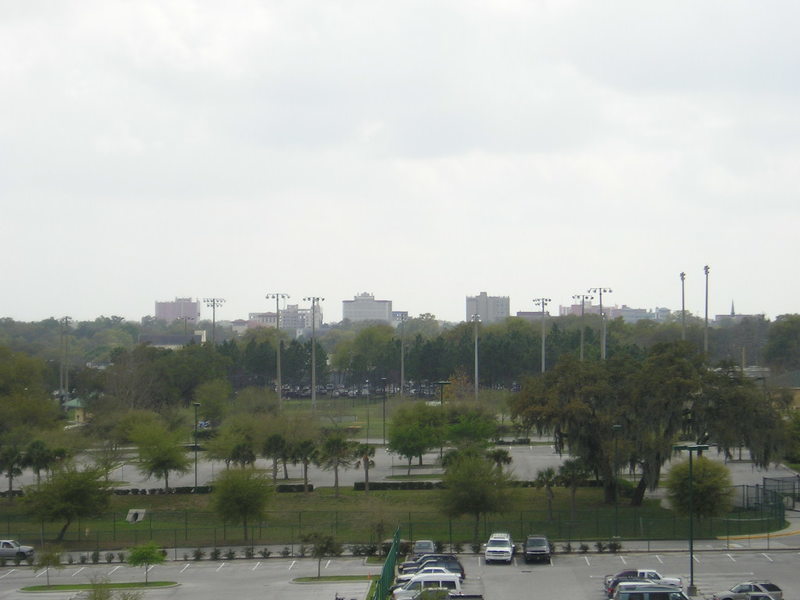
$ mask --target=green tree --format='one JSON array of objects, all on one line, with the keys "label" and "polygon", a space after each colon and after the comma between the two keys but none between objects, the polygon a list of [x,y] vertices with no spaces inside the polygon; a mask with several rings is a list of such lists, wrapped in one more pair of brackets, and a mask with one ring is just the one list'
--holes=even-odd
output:
[{"label": "green tree", "polygon": [[443,440],[442,433],[442,414],[441,409],[427,406],[423,403],[416,403],[400,407],[395,413],[389,426],[387,436],[387,446],[390,451],[408,459],[408,472],[410,476],[411,462],[414,457],[419,457],[420,465],[422,461],[422,455],[430,449],[438,447]]},{"label": "green tree", "polygon": [[312,544],[312,556],[318,560],[318,569],[317,578],[321,578],[321,562],[324,557],[331,556],[339,556],[342,552],[342,545],[336,541],[333,536],[316,532],[303,536],[303,542]]},{"label": "green tree", "polygon": [[373,459],[375,455],[375,448],[373,445],[364,443],[357,443],[353,450],[353,454],[356,460],[355,467],[357,469],[364,468],[365,495],[369,495],[369,471],[375,464]]},{"label": "green tree", "polygon": [[510,452],[505,448],[494,448],[487,451],[486,456],[496,467],[497,469],[502,471],[504,467],[512,463],[512,458]]},{"label": "green tree", "polygon": [[165,491],[169,491],[169,475],[173,472],[181,474],[189,471],[191,461],[181,443],[183,437],[181,433],[168,431],[163,425],[155,427],[141,427],[134,430],[131,438],[138,448],[138,467],[141,473],[146,476],[164,480]]},{"label": "green tree", "polygon": [[38,485],[41,483],[41,470],[49,470],[55,463],[57,459],[56,453],[48,447],[46,443],[39,439],[31,441],[26,448],[24,453],[23,464],[26,467],[31,468],[36,475]]},{"label": "green tree", "polygon": [[273,489],[268,480],[262,473],[251,469],[226,470],[215,479],[212,496],[212,505],[215,511],[224,521],[243,525],[243,539],[248,540],[248,524],[264,518],[265,510]]},{"label": "green tree", "polygon": [[789,371],[800,369],[800,315],[796,314],[780,315],[769,328],[764,355],[767,364],[777,372]]},{"label": "green tree", "polygon": [[443,477],[443,486],[439,498],[440,509],[448,517],[457,517],[466,514],[474,517],[474,541],[478,542],[479,528],[481,515],[488,513],[500,513],[508,509],[511,499],[510,477],[505,473],[496,469],[490,461],[483,457],[471,455],[466,455],[460,459],[452,461]]},{"label": "green tree", "polygon": [[34,567],[34,572],[45,570],[47,588],[50,587],[50,569],[63,569],[64,567],[61,562],[61,555],[60,551],[44,551],[40,552],[37,552]]},{"label": "green tree", "polygon": [[145,571],[145,583],[147,586],[150,566],[160,564],[165,561],[165,554],[156,543],[151,541],[145,544],[134,547],[130,549],[128,557],[128,563],[132,566],[143,566]]},{"label": "green tree", "polygon": [[559,467],[558,474],[558,483],[568,488],[570,492],[571,510],[571,519],[574,520],[576,511],[576,493],[579,485],[589,479],[591,473],[581,459],[575,458],[569,458],[562,463]]},{"label": "green tree", "polygon": [[289,452],[289,446],[287,440],[281,433],[276,432],[269,435],[265,440],[262,449],[262,456],[272,460],[272,475],[273,483],[277,483],[278,464],[281,459],[283,462],[284,478],[288,480],[288,473],[286,468]]},{"label": "green tree", "polygon": [[354,452],[354,445],[340,432],[335,432],[325,437],[320,446],[315,458],[315,462],[321,467],[326,470],[333,470],[334,474],[334,491],[335,497],[339,497],[339,470],[349,468],[352,464]]},{"label": "green tree", "polygon": [[312,439],[307,438],[300,439],[293,443],[290,448],[290,454],[293,465],[302,464],[304,493],[308,493],[309,489],[308,485],[308,473],[310,464],[315,461],[319,451],[316,441]]},{"label": "green tree", "polygon": [[76,519],[95,517],[107,510],[110,502],[110,489],[102,479],[102,474],[95,469],[78,470],[73,467],[67,466],[54,472],[51,478],[43,483],[39,488],[27,489],[23,500],[26,513],[42,521],[65,521],[56,539],[61,542],[70,524]]},{"label": "green tree", "polygon": [[13,500],[13,483],[14,477],[22,475],[23,467],[25,463],[25,458],[23,453],[19,446],[13,442],[0,445],[0,470],[8,480],[8,495],[9,501]]},{"label": "green tree", "polygon": [[544,488],[546,494],[548,514],[548,520],[552,520],[552,506],[554,495],[553,489],[558,483],[558,479],[556,471],[553,467],[548,467],[538,471],[535,481],[537,487]]},{"label": "green tree", "polygon": [[195,401],[199,402],[202,411],[202,415],[214,426],[219,426],[230,408],[230,401],[233,391],[231,386],[227,380],[221,378],[205,382],[197,386],[194,393]]},{"label": "green tree", "polygon": [[699,519],[721,516],[729,512],[732,505],[733,491],[730,473],[725,465],[702,456],[697,456],[692,461],[692,477],[689,476],[689,460],[671,466],[666,483],[667,495],[674,510],[680,514],[686,516],[690,515],[690,497],[691,499],[691,512]]}]

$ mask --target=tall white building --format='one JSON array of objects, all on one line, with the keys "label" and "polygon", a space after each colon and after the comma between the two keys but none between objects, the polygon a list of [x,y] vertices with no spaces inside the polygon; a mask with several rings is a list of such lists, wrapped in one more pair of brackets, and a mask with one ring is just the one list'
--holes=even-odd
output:
[{"label": "tall white building", "polygon": [[343,318],[352,322],[363,321],[379,321],[388,323],[392,323],[392,301],[388,300],[375,300],[374,295],[366,292],[355,296],[353,300],[342,300]]},{"label": "tall white building", "polygon": [[466,297],[466,321],[470,321],[475,314],[479,315],[481,322],[486,324],[503,321],[510,316],[510,301],[508,296],[488,296],[486,292],[481,292],[478,296]]}]

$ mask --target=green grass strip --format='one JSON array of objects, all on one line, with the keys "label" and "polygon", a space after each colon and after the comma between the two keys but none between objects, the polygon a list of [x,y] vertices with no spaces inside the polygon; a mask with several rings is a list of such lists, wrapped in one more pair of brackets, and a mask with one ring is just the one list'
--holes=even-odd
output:
[{"label": "green grass strip", "polygon": [[314,583],[335,582],[358,581],[367,581],[371,579],[368,575],[340,575],[336,576],[323,576],[318,578],[316,577],[303,577],[295,578],[292,582],[303,583]]},{"label": "green grass strip", "polygon": [[61,591],[88,590],[96,588],[105,589],[153,588],[162,587],[167,587],[177,585],[177,582],[167,581],[152,581],[147,583],[143,582],[129,582],[111,583],[89,584],[76,584],[42,585],[32,586],[21,588],[21,591],[28,592],[42,592]]}]

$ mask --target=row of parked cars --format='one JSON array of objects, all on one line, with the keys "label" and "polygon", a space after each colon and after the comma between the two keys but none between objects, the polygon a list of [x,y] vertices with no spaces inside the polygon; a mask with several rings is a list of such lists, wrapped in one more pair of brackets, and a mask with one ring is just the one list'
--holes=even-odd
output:
[{"label": "row of parked cars", "polygon": [[[689,600],[683,591],[683,580],[679,577],[664,576],[657,571],[650,569],[626,569],[615,574],[605,576],[604,581],[604,590],[609,599],[618,600]],[[781,588],[770,581],[760,580],[753,580],[740,583],[725,591],[717,593],[712,596],[712,600],[783,600],[783,594]]]}]

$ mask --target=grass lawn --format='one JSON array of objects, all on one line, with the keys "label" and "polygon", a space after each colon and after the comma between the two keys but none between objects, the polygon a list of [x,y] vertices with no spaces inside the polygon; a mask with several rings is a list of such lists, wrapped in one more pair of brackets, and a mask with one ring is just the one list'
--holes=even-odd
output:
[{"label": "grass lawn", "polygon": [[167,581],[152,581],[147,583],[143,582],[96,583],[82,584],[39,585],[20,588],[24,592],[42,592],[65,591],[76,591],[93,589],[97,588],[104,589],[143,589],[167,587],[177,585],[177,582]]}]

